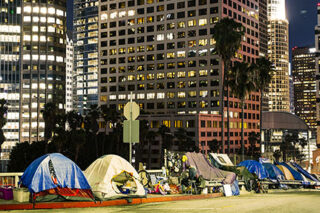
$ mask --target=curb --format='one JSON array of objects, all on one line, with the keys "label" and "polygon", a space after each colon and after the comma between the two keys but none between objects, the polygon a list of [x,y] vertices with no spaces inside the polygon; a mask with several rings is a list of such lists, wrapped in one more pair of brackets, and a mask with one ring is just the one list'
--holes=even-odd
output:
[{"label": "curb", "polygon": [[54,209],[73,208],[77,208],[100,207],[116,206],[125,205],[134,205],[148,203],[168,202],[173,201],[189,200],[200,199],[204,199],[220,197],[224,195],[221,193],[212,193],[214,194],[198,195],[191,195],[169,196],[156,197],[144,198],[133,198],[129,200],[125,199],[114,200],[98,202],[64,202],[42,203],[36,203],[33,205],[32,203],[22,204],[0,204],[0,210],[20,210],[43,209]]}]

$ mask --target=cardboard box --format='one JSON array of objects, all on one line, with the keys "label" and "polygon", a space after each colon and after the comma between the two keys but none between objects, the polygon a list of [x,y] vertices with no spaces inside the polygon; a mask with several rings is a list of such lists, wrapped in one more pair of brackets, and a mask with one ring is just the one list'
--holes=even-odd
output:
[{"label": "cardboard box", "polygon": [[30,193],[27,188],[15,188],[13,191],[13,199],[18,202],[29,202],[30,198]]},{"label": "cardboard box", "polygon": [[1,187],[0,190],[0,199],[8,200],[12,200],[13,198],[13,192],[12,188]]}]

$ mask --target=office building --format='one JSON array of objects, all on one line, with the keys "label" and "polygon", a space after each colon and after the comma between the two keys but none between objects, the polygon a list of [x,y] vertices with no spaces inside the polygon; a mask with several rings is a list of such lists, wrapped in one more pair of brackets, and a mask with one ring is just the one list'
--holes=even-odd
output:
[{"label": "office building", "polygon": [[[222,64],[215,50],[215,41],[212,37],[214,24],[224,17],[230,17],[243,24],[246,30],[241,50],[236,54],[236,60],[252,62],[259,56],[259,26],[258,3],[254,1],[247,1],[243,3],[238,1],[198,0],[184,0],[171,2],[148,0],[141,0],[135,1],[131,0],[122,2],[101,1],[99,12],[100,24],[100,77],[99,81],[100,105],[105,104],[121,111],[130,97],[130,93],[133,92],[133,99],[139,104],[141,109],[155,117],[160,116],[176,117],[175,121],[168,122],[164,120],[161,124],[173,128],[185,128],[193,138],[203,152],[208,151],[207,140],[200,141],[195,132],[188,128],[187,122],[175,115],[183,116],[207,114],[212,115],[214,121],[219,114],[222,89]],[[254,93],[246,103],[245,118],[245,140],[248,145],[247,136],[249,131],[259,132],[259,93]],[[239,99],[230,97],[230,137],[232,154],[239,148],[240,144],[240,114]],[[226,152],[226,146],[221,151]],[[159,143],[156,148],[160,149]]]},{"label": "office building", "polygon": [[315,26],[315,40],[316,56],[315,60],[316,78],[316,105],[317,123],[317,143],[318,149],[320,146],[320,103],[320,86],[319,88],[320,80],[320,3],[318,3],[317,6],[317,12],[318,10],[317,17],[317,26]]},{"label": "office building", "polygon": [[67,34],[67,38],[66,43],[67,41],[66,50],[66,93],[66,106],[65,108],[67,112],[73,110],[73,85],[74,87],[73,83],[74,62],[74,56],[73,58],[74,50],[74,46],[72,38],[68,35]]},{"label": "office building", "polygon": [[98,105],[98,32],[98,8],[99,0],[74,0],[73,13],[73,23],[74,25],[73,30],[74,52],[74,73],[73,77],[74,81],[74,93],[73,98],[74,104],[74,108],[78,110],[81,114],[85,114],[91,105]]},{"label": "office building", "polygon": [[316,83],[315,56],[315,49],[307,47],[296,47],[292,49],[292,72],[294,88],[294,102],[295,114],[301,118],[309,127],[315,134],[317,125],[316,120]]},{"label": "office building", "polygon": [[1,44],[0,61],[1,67],[0,71],[1,75],[0,92],[2,97],[7,97],[9,104],[8,122],[4,129],[5,131],[6,141],[3,145],[5,154],[2,153],[2,158],[8,158],[10,150],[18,142],[30,142],[43,140],[44,132],[44,124],[41,112],[45,103],[54,102],[62,111],[65,107],[65,87],[66,33],[66,0],[55,1],[51,0],[47,1],[29,1],[13,0],[11,1],[1,1],[0,4],[2,11],[0,21]]},{"label": "office building", "polygon": [[289,23],[286,17],[285,4],[285,0],[268,0],[268,57],[270,61],[274,64],[275,70],[274,74],[268,89],[268,111],[290,111],[289,80],[289,48],[288,27]]}]

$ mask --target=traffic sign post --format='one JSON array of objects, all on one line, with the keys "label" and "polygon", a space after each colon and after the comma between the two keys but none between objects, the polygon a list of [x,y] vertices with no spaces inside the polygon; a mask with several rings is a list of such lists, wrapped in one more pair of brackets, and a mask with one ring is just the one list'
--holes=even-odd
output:
[{"label": "traffic sign post", "polygon": [[124,108],[124,116],[128,119],[124,121],[123,128],[123,142],[125,143],[129,143],[129,159],[130,165],[132,162],[132,143],[138,143],[139,141],[139,120],[134,120],[139,116],[140,112],[140,108],[138,104],[134,102],[132,102],[132,94],[131,92],[130,100],[131,101],[127,103]]}]

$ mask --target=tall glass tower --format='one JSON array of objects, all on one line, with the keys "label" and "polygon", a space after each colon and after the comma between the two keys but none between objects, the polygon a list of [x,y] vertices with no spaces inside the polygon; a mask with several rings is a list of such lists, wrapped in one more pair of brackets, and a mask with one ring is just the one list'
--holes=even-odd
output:
[{"label": "tall glass tower", "polygon": [[74,22],[73,36],[74,44],[74,95],[73,99],[74,101],[74,108],[79,110],[80,114],[85,114],[91,105],[98,104],[98,6],[99,0],[74,0],[74,12],[73,16]]},{"label": "tall glass tower", "polygon": [[65,107],[65,89],[66,35],[66,0],[41,0],[37,1],[25,0],[13,0],[9,1],[0,1],[1,12],[0,19],[0,96],[8,100],[9,107],[9,111],[7,115],[8,122],[4,129],[6,140],[2,147],[3,152],[1,154],[2,159],[8,158],[10,149],[14,146],[16,142],[30,142],[43,140],[44,134],[44,123],[41,112],[45,103],[52,102],[56,104],[62,111]]},{"label": "tall glass tower", "polygon": [[285,0],[268,0],[268,56],[270,61],[274,64],[275,68],[275,72],[272,79],[268,89],[268,111],[290,111],[289,84],[289,40],[288,27],[289,23],[286,17],[285,4]]}]

